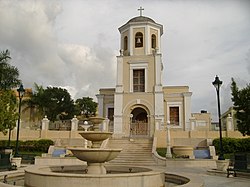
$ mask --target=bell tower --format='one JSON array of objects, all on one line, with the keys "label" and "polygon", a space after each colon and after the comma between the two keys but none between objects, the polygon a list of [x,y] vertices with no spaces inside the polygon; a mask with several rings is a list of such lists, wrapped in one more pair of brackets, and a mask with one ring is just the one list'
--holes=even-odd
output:
[{"label": "bell tower", "polygon": [[[130,124],[139,120],[145,122],[148,127],[143,127],[145,132],[144,135],[148,136],[152,136],[155,128],[155,124],[164,120],[164,102],[162,84],[162,74],[163,68],[161,50],[161,37],[163,33],[163,26],[157,23],[152,19],[142,15],[143,8],[139,7],[140,15],[131,19],[119,28],[120,36],[120,54],[117,58],[117,75],[115,92],[114,97],[114,134],[120,134],[123,136],[129,136],[132,128]],[[138,113],[143,110],[143,115]],[[140,116],[144,116],[144,119]]]},{"label": "bell tower", "polygon": [[121,40],[120,44],[122,45],[120,47],[122,51],[123,49],[123,55],[127,56],[140,55],[147,55],[152,54],[155,49],[161,51],[161,38],[160,38],[163,33],[163,26],[159,24],[155,23],[156,22],[152,19],[148,17],[142,16],[142,10],[145,10],[141,8],[140,9],[140,16],[131,19],[125,24],[119,28],[119,29],[121,36],[120,40]]}]

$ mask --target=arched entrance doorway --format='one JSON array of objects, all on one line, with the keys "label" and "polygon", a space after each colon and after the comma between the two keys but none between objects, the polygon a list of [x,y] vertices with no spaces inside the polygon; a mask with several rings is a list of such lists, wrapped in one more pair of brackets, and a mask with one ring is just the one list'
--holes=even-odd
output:
[{"label": "arched entrance doorway", "polygon": [[134,108],[131,113],[130,131],[130,135],[133,136],[148,136],[149,134],[148,115],[145,109],[144,109],[140,107],[136,107],[138,108]]}]

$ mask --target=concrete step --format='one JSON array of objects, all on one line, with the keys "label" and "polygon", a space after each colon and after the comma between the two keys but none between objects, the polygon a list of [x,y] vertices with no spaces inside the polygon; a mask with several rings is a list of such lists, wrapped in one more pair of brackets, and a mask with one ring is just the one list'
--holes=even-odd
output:
[{"label": "concrete step", "polygon": [[133,141],[129,141],[129,139],[110,139],[108,143],[107,147],[112,148],[122,148],[122,150],[118,157],[108,163],[108,164],[125,165],[157,165],[152,157],[152,152],[151,154],[152,148],[152,140],[150,139],[134,139]]}]

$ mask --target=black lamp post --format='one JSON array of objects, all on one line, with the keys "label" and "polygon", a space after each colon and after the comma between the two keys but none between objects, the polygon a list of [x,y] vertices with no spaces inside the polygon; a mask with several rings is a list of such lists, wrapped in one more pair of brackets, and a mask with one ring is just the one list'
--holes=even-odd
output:
[{"label": "black lamp post", "polygon": [[15,156],[18,156],[18,151],[19,135],[20,124],[21,110],[21,104],[23,96],[24,96],[25,90],[23,87],[22,83],[18,89],[17,88],[19,100],[19,112],[18,110],[19,115],[18,119],[17,132],[17,136],[15,150]]},{"label": "black lamp post", "polygon": [[219,123],[219,127],[220,143],[220,153],[218,159],[219,160],[224,160],[224,154],[222,142],[222,134],[221,119],[220,103],[220,95],[219,95],[221,84],[222,86],[222,81],[220,81],[218,76],[216,75],[215,79],[212,83],[214,86],[216,90],[217,95],[218,107],[218,111]]}]

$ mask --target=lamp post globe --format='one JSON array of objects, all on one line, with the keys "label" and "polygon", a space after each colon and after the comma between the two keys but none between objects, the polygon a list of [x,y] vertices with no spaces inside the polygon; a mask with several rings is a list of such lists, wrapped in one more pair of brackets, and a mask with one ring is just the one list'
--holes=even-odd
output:
[{"label": "lamp post globe", "polygon": [[222,141],[222,132],[221,117],[220,102],[220,88],[223,82],[221,81],[217,75],[216,75],[215,79],[212,83],[216,90],[217,96],[218,111],[219,125],[219,141],[220,153],[218,159],[219,160],[224,160],[224,153]]},{"label": "lamp post globe", "polygon": [[23,87],[22,83],[18,89],[17,89],[19,101],[19,105],[18,114],[19,114],[17,128],[17,136],[16,141],[15,152],[15,156],[18,156],[18,151],[19,137],[20,125],[21,109],[21,104],[23,96],[24,96],[25,90]]}]

